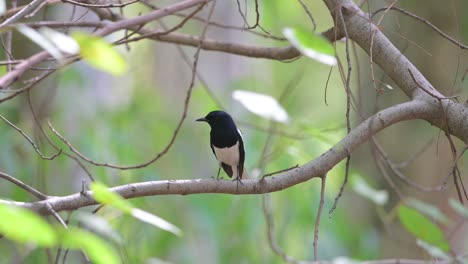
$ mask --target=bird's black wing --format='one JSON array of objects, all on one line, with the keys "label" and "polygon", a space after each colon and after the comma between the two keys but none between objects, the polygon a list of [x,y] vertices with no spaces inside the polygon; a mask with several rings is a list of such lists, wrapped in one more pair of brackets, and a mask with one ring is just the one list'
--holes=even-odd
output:
[{"label": "bird's black wing", "polygon": [[233,174],[232,167],[229,165],[225,163],[221,162],[221,166],[228,176],[231,178]]},{"label": "bird's black wing", "polygon": [[216,154],[214,150],[212,140],[210,136],[210,146],[212,150],[212,151],[216,158],[217,158]]},{"label": "bird's black wing", "polygon": [[244,166],[245,154],[244,146],[241,132],[238,129],[239,143],[239,165],[238,170],[240,179],[242,179],[243,174],[244,170]]}]

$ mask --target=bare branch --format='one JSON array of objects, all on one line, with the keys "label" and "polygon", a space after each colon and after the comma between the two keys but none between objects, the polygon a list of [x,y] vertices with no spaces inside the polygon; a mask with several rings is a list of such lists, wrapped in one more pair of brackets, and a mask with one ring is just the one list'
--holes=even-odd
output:
[{"label": "bare branch", "polygon": [[[349,37],[360,46],[368,53],[370,53],[371,39],[369,32],[375,32],[373,40],[373,54],[372,58],[408,97],[426,101],[432,104],[439,104],[439,102],[430,96],[419,87],[415,87],[415,82],[408,73],[408,69],[412,72],[417,83],[438,97],[441,98],[445,97],[436,90],[432,91],[432,86],[422,74],[386,37],[369,19],[368,15],[363,12],[352,0],[324,0],[333,18],[336,18],[335,14],[341,6]],[[465,120],[468,120],[468,114],[467,107],[452,100],[444,100],[442,103],[444,109],[447,109],[448,122],[451,129],[451,133],[468,144],[468,130]],[[441,119],[434,119],[427,120],[439,127],[446,127],[445,121]],[[343,26],[341,21],[335,21],[336,25],[336,30],[343,32]]]},{"label": "bare branch", "polygon": [[17,21],[25,16],[30,12],[32,11],[43,2],[47,0],[33,0],[27,5],[18,12],[4,21],[1,25],[0,23],[0,29],[8,25]]},{"label": "bare branch", "polygon": [[314,250],[314,260],[318,262],[318,236],[320,223],[320,219],[324,203],[324,199],[326,183],[326,179],[327,175],[325,174],[321,179],[321,185],[320,198],[318,210],[315,223],[314,234],[314,240],[313,244]]},{"label": "bare branch", "polygon": [[79,6],[91,8],[111,8],[124,7],[140,1],[138,0],[132,0],[125,3],[119,3],[101,4],[92,4],[84,3],[72,0],[61,0],[64,2]]},{"label": "bare branch", "polygon": [[[57,151],[62,151],[62,149],[57,146],[49,137],[42,126],[36,113],[33,106],[30,94],[30,91],[27,91],[27,93],[28,105],[31,111],[33,118],[41,133],[45,138],[50,145]],[[90,179],[92,181],[94,181],[94,178],[87,168],[86,168],[78,158],[66,152],[63,152],[64,155],[70,158],[75,161],[78,165],[86,174]]]},{"label": "bare branch", "polygon": [[304,10],[308,16],[311,22],[313,27],[313,31],[315,31],[317,26],[316,27],[316,23],[313,17],[313,16],[310,11],[302,0],[298,0]]},{"label": "bare branch", "polygon": [[[187,180],[176,180],[154,181],[129,184],[112,188],[116,192],[125,198],[132,198],[153,195],[161,195],[180,194],[184,195],[200,193],[252,194],[259,194],[273,192],[285,189],[300,183],[325,174],[371,136],[388,126],[404,120],[433,118],[437,113],[437,109],[432,109],[430,104],[420,101],[411,101],[382,110],[359,125],[333,147],[314,160],[294,169],[281,173],[276,176],[260,179],[249,179],[243,180],[243,185],[237,187],[236,183],[229,180],[203,179]],[[87,191],[84,195],[80,192],[72,195],[61,197],[54,197],[47,200],[57,212],[65,210],[74,210],[81,207],[97,204],[91,197],[91,192]],[[48,214],[44,202],[22,203],[17,205],[30,208],[43,214]],[[379,121],[372,123],[372,118]]]},{"label": "bare branch", "polygon": [[150,22],[179,11],[187,9],[198,5],[204,3],[210,2],[212,0],[185,0],[182,1],[164,8],[164,9],[155,10],[147,14],[136,17],[118,21],[111,23],[107,26],[97,31],[95,35],[101,36],[105,36],[116,31],[124,29],[129,29],[135,26],[146,24]]},{"label": "bare branch", "polygon": [[7,119],[0,114],[0,118],[11,127],[13,128],[21,134],[32,146],[39,156],[43,159],[48,160],[52,160],[61,154],[62,151],[60,150],[55,154],[49,157],[44,156],[40,150],[39,151],[38,147],[32,139],[24,132],[19,128],[12,123]]},{"label": "bare branch", "polygon": [[[351,130],[350,117],[351,99],[352,97],[350,85],[352,66],[351,66],[349,46],[349,37],[342,12],[341,7],[337,13],[340,18],[341,22],[343,25],[343,29],[346,40],[345,41],[345,46],[347,65],[347,72],[345,84],[345,89],[347,97],[346,104],[346,115],[345,113],[346,121],[347,133],[349,134]],[[344,179],[339,192],[334,201],[333,205],[329,211],[330,218],[334,210],[335,210],[339,200],[343,193],[345,188],[348,181],[351,156],[352,155],[348,154],[345,165],[345,172]]]},{"label": "bare branch", "polygon": [[0,178],[6,179],[19,187],[25,190],[40,200],[44,200],[48,198],[48,196],[44,194],[30,186],[15,178],[5,173],[1,172],[0,173]]}]

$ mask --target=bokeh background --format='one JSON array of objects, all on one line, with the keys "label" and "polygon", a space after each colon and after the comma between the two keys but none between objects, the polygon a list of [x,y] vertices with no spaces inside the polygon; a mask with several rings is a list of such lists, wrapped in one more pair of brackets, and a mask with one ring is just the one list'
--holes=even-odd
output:
[{"label": "bokeh background", "polygon": [[[231,113],[243,131],[246,149],[246,166],[252,175],[259,171],[270,172],[304,163],[317,157],[340,140],[346,133],[346,95],[338,70],[333,69],[328,86],[326,105],[324,93],[330,67],[306,58],[285,62],[249,58],[217,52],[201,51],[198,71],[205,83],[196,82],[185,122],[173,146],[163,158],[143,169],[124,171],[86,165],[95,178],[110,186],[153,180],[207,178],[217,175],[217,163],[209,147],[209,126],[193,121],[212,110],[221,108]],[[67,149],[46,127],[47,120],[81,152],[94,160],[129,165],[141,163],[156,155],[168,142],[182,113],[185,95],[190,83],[191,72],[175,45],[145,40],[117,47],[129,63],[129,71],[123,76],[115,76],[96,70],[84,62],[77,62],[53,74],[30,91],[34,106],[46,130],[54,142]],[[185,235],[180,238],[107,208],[99,212],[123,238],[124,244],[116,245],[125,263],[283,263],[282,259],[270,249],[261,195],[243,195],[204,194],[200,195],[145,197],[131,200],[134,205],[162,217],[180,227]],[[364,144],[353,154],[349,178],[361,177],[376,189],[389,191],[389,201],[382,207],[353,192],[352,184],[348,185],[334,213],[328,214],[344,177],[344,161],[328,173],[326,196],[319,236],[319,257],[326,261],[341,256],[357,259],[406,258],[429,258],[416,244],[415,239],[400,224],[394,209],[401,201],[378,170],[368,144]],[[382,21],[382,31],[421,71],[435,87],[446,95],[460,95],[459,101],[467,99],[468,76],[461,80],[468,68],[468,54],[421,23],[390,10]],[[424,186],[439,185],[453,163],[448,142],[441,131],[422,121],[410,121],[390,127],[376,137],[393,161],[402,162],[424,149],[404,171],[408,177]],[[89,179],[75,162],[63,155],[52,161],[41,160],[22,136],[4,123],[0,123],[0,169],[50,195],[66,195],[80,191],[82,179]],[[313,180],[270,195],[277,242],[288,254],[299,259],[313,260],[313,232],[320,194],[320,181]],[[375,111],[409,99],[375,66],[378,91],[371,82],[368,57],[358,46],[354,46],[352,88],[359,102],[360,115],[367,117]],[[463,0],[423,0],[419,1],[403,1],[398,5],[426,19],[454,38],[468,44],[468,2]],[[285,93],[282,104],[290,116],[290,123],[274,126],[282,135],[274,133],[264,161],[262,155],[268,132],[271,122],[249,112],[238,102],[232,99],[232,92],[239,89],[259,92],[278,98]],[[312,30],[311,23],[298,1],[260,1],[260,25],[278,37],[285,26],[303,26]],[[31,135],[46,154],[55,153],[40,134],[35,124],[25,95],[0,105],[0,113]],[[437,206],[456,224],[460,219],[447,204],[448,198],[457,198],[451,180],[446,191],[439,193],[423,193],[402,182],[390,173],[392,178],[405,197],[413,197]],[[15,244],[5,239],[0,239],[0,263],[48,263],[44,250]],[[207,36],[214,39],[263,46],[287,46],[287,42],[262,38],[242,31],[210,27]],[[235,1],[217,1],[213,19],[224,24],[244,26]],[[455,230],[455,225],[442,226],[455,253],[462,253],[468,246],[468,226],[466,221]],[[317,32],[327,30],[333,23],[326,6],[320,1],[305,1],[317,24]],[[44,9],[37,17],[47,20],[66,20],[72,13],[71,5],[57,4]],[[13,49],[15,58],[24,58],[37,52],[39,48],[19,34],[14,34]],[[0,197],[20,201],[32,201],[28,194],[4,181],[0,186]],[[150,11],[140,3],[124,8],[124,15],[129,17]],[[179,31],[198,36],[203,28],[202,23],[190,22]],[[362,9],[374,11],[393,2],[374,0],[364,4]],[[83,20],[97,21],[96,16],[77,7],[77,16],[84,14]],[[248,1],[248,20],[253,23],[255,16],[253,1]],[[336,44],[341,61],[346,64],[343,41]],[[71,252],[68,263],[80,263],[80,254]],[[163,20],[169,25],[176,25],[181,18],[169,17]],[[459,163],[466,183],[466,157]],[[181,47],[191,60],[195,48]],[[149,1],[159,6],[167,6],[172,1]],[[353,111],[352,126],[359,122],[360,116]],[[124,33],[110,35],[109,40],[119,39]],[[455,139],[458,148],[463,145]]]}]

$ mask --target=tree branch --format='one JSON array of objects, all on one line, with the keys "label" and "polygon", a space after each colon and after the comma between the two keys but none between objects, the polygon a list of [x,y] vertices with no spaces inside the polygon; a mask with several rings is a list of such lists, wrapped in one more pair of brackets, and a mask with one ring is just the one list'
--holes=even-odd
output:
[{"label": "tree branch", "polygon": [[[447,98],[436,90],[422,74],[389,40],[370,19],[368,14],[364,13],[352,0],[324,0],[335,22],[336,30],[343,32],[344,28],[340,19],[336,19],[336,11],[342,10],[344,21],[350,39],[356,42],[363,50],[369,54],[371,53],[370,49],[372,46],[372,60],[381,67],[384,72],[400,87],[407,96],[413,99],[419,99],[435,105],[440,104],[444,107],[439,109],[446,111],[446,118],[432,119],[428,119],[429,122],[445,130],[448,127],[449,132],[468,144],[468,107],[453,100],[443,100],[443,103],[427,94],[427,91],[438,98]],[[409,72],[413,73],[414,79],[411,76]]]},{"label": "tree branch", "polygon": [[[438,109],[433,109],[429,103],[421,101],[411,101],[382,110],[359,125],[355,128],[337,144],[319,157],[301,166],[268,178],[243,180],[243,185],[238,186],[235,182],[228,180],[202,179],[184,180],[174,180],[154,181],[135,183],[110,188],[126,199],[145,196],[178,194],[183,195],[205,193],[248,194],[261,194],[279,191],[309,180],[316,177],[320,177],[324,175],[359,146],[377,132],[391,125],[401,121],[415,119],[427,119],[438,114]],[[50,214],[50,210],[46,209],[49,203],[55,211],[74,210],[86,206],[97,204],[92,197],[92,192],[88,191],[60,197],[53,197],[43,201],[28,203],[17,203],[17,205],[29,208],[45,215]]]}]

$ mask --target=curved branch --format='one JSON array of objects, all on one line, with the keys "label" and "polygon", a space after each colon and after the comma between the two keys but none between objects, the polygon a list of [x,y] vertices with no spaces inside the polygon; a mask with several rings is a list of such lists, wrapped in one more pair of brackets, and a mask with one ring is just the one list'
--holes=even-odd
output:
[{"label": "curved branch", "polygon": [[[359,146],[377,132],[391,125],[401,121],[415,119],[428,119],[437,114],[440,110],[425,102],[416,100],[397,105],[380,111],[356,127],[337,144],[319,157],[297,168],[267,178],[243,180],[243,185],[237,186],[236,182],[228,180],[204,179],[151,181],[129,184],[110,188],[127,199],[146,196],[178,194],[183,195],[203,193],[248,194],[259,194],[279,191],[309,180],[316,177],[320,177],[324,175]],[[97,204],[92,197],[92,192],[88,191],[60,197],[53,197],[46,200],[32,203],[18,203],[18,205],[34,210],[44,215],[51,214],[47,208],[47,204],[51,205],[55,211],[72,210],[91,205]]]},{"label": "curved branch", "polygon": [[1,172],[0,173],[0,178],[2,178],[11,182],[12,183],[25,190],[37,198],[41,200],[44,200],[48,198],[48,196],[44,194],[30,186],[15,178],[5,173]]}]

